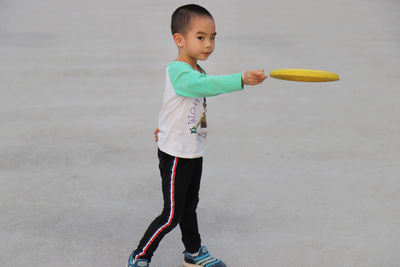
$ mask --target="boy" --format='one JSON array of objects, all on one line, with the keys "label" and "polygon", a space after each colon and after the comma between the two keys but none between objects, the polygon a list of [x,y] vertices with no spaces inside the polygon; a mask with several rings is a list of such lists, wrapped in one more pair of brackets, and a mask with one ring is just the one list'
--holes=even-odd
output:
[{"label": "boy", "polygon": [[164,200],[164,207],[162,213],[151,223],[140,242],[136,250],[130,255],[127,266],[132,267],[142,266],[147,267],[161,239],[177,225],[179,224],[185,249],[184,254],[184,266],[226,267],[226,265],[220,260],[210,256],[205,246],[201,246],[201,241],[198,226],[196,210],[199,199],[199,193],[202,168],[202,157],[204,153],[207,134],[206,107],[206,97],[241,90],[245,84],[254,85],[261,83],[267,78],[263,70],[220,76],[206,76],[205,71],[197,64],[197,60],[206,60],[214,50],[216,33],[213,17],[206,9],[197,5],[186,5],[177,9],[172,16],[171,28],[174,40],[178,48],[178,58],[173,62],[167,65],[166,84],[162,106],[159,117],[159,124],[154,136],[158,144],[158,152],[160,173],[162,178],[162,188]]}]

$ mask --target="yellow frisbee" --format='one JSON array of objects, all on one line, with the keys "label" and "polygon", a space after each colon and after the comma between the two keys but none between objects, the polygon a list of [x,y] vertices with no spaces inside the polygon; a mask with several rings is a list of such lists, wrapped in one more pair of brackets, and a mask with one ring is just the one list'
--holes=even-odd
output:
[{"label": "yellow frisbee", "polygon": [[274,78],[293,81],[310,82],[324,82],[335,81],[339,80],[339,76],[335,73],[327,71],[318,70],[302,69],[278,69],[271,71],[269,75]]}]

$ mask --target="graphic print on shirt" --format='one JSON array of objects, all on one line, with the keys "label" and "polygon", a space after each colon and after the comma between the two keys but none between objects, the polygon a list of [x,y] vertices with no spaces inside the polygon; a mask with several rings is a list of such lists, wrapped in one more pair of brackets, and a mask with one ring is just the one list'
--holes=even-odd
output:
[{"label": "graphic print on shirt", "polygon": [[[203,102],[201,106],[200,104],[201,102],[199,98],[195,98],[192,106],[189,111],[188,120],[188,125],[193,127],[189,127],[190,134],[197,134],[197,139],[200,143],[201,142],[206,139],[207,135],[207,129],[206,108],[206,101],[204,97]],[[204,110],[201,117],[199,121],[196,121],[196,117],[195,115],[198,108],[201,108],[202,105],[203,107]]]}]

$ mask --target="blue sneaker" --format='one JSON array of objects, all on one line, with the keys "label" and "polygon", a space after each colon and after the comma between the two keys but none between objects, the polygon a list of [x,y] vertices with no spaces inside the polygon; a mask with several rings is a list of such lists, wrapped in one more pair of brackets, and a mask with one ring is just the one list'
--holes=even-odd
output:
[{"label": "blue sneaker", "polygon": [[206,247],[202,246],[199,250],[198,255],[194,256],[185,251],[184,254],[184,261],[183,263],[184,267],[226,267],[225,263],[218,259],[211,257]]},{"label": "blue sneaker", "polygon": [[139,259],[135,261],[134,260],[134,256],[135,256],[133,252],[132,252],[128,260],[126,267],[149,267],[149,261],[145,259]]}]

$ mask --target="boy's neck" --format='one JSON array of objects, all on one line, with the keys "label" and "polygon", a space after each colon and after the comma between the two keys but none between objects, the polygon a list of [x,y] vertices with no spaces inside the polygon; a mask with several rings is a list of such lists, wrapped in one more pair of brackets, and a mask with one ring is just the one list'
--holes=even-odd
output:
[{"label": "boy's neck", "polygon": [[184,62],[192,66],[193,69],[198,71],[199,70],[197,62],[197,59],[190,58],[184,57],[180,55],[179,55],[177,59],[175,60],[178,61]]}]

